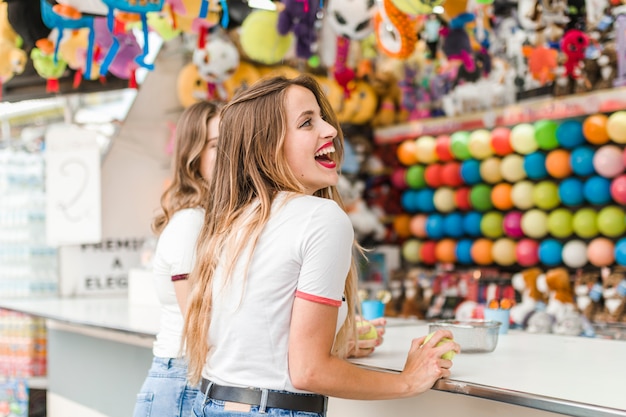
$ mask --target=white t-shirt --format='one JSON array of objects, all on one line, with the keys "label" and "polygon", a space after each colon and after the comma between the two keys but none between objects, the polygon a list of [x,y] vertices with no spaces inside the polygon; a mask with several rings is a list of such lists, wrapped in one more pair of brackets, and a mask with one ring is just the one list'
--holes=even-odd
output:
[{"label": "white t-shirt", "polygon": [[309,196],[299,196],[285,202],[284,194],[278,196],[272,207],[272,215],[261,235],[245,277],[245,269],[248,259],[249,247],[237,263],[230,285],[224,287],[221,266],[216,270],[213,292],[213,304],[209,337],[212,348],[202,376],[222,385],[247,387],[252,386],[270,389],[297,392],[290,381],[288,367],[288,344],[292,307],[296,297],[339,307],[337,332],[345,320],[348,308],[343,300],[345,282],[350,265],[354,235],[352,224],[344,211],[332,200]]},{"label": "white t-shirt", "polygon": [[173,215],[159,237],[153,261],[153,273],[154,283],[161,306],[160,328],[153,346],[153,353],[155,357],[174,358],[179,356],[181,345],[183,322],[183,317],[178,304],[172,279],[173,276],[183,276],[190,273],[195,260],[196,242],[204,221],[204,210],[197,208],[180,210]]}]

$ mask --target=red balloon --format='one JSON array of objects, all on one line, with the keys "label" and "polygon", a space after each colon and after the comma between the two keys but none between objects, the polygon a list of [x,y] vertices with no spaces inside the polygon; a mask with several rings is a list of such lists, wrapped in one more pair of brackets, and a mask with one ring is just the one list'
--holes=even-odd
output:
[{"label": "red balloon", "polygon": [[400,190],[403,190],[407,188],[406,175],[406,171],[408,171],[404,168],[399,168],[395,169],[391,176],[390,180],[394,187]]},{"label": "red balloon", "polygon": [[530,239],[523,239],[518,242],[516,249],[516,258],[518,263],[522,266],[532,266],[536,265],[539,261],[538,251],[539,245],[537,241]]},{"label": "red balloon", "polygon": [[457,187],[463,184],[464,182],[461,176],[460,169],[460,162],[448,162],[442,166],[441,172],[442,184],[452,187]]},{"label": "red balloon", "polygon": [[424,177],[426,182],[430,187],[435,188],[442,186],[441,170],[442,172],[442,165],[438,164],[433,164],[428,166],[427,166],[424,173]]},{"label": "red balloon", "polygon": [[510,129],[503,127],[498,127],[493,129],[491,133],[491,143],[492,147],[497,155],[502,156],[512,153],[513,149],[510,142]]},{"label": "red balloon", "polygon": [[622,174],[614,179],[611,184],[610,191],[612,198],[617,202],[621,204],[626,204],[626,174]]},{"label": "red balloon", "polygon": [[464,187],[456,190],[454,196],[455,204],[459,210],[471,210],[472,206],[470,198],[470,193],[471,189],[468,187]]},{"label": "red balloon", "polygon": [[423,263],[431,265],[437,263],[436,250],[436,241],[425,241],[420,248],[420,258]]},{"label": "red balloon", "polygon": [[441,135],[436,138],[435,148],[435,152],[439,160],[444,162],[449,161],[453,161],[454,157],[451,151],[451,138],[447,135]]}]

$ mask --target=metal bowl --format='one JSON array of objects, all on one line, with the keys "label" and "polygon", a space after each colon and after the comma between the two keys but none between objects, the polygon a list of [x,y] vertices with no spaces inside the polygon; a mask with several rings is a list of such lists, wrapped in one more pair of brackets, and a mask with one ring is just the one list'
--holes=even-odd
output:
[{"label": "metal bowl", "polygon": [[477,320],[446,320],[429,323],[429,331],[433,332],[437,330],[448,330],[452,332],[455,340],[461,347],[462,353],[481,353],[492,352],[497,346],[499,330],[501,323],[497,321]]}]

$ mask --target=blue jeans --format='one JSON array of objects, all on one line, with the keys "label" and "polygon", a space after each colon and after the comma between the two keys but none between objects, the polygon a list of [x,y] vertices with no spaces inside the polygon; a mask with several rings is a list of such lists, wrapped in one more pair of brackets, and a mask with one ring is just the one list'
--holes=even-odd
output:
[{"label": "blue jeans", "polygon": [[192,387],[187,384],[187,363],[185,359],[172,358],[162,358],[154,357],[151,367],[140,391],[137,396],[133,417],[189,417],[191,413],[191,408],[198,392],[197,388]]},{"label": "blue jeans", "polygon": [[325,413],[321,414],[316,413],[275,408],[266,408],[265,413],[259,413],[259,406],[251,406],[250,412],[232,411],[224,410],[225,401],[213,399],[207,399],[205,393],[199,392],[193,405],[191,417],[265,417],[269,416],[282,417],[325,417]]}]

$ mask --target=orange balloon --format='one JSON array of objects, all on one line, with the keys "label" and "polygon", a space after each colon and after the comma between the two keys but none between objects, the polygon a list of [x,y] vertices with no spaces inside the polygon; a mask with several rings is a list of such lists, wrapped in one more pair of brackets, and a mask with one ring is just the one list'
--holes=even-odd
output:
[{"label": "orange balloon", "polygon": [[408,214],[401,214],[396,216],[393,220],[393,228],[397,234],[401,238],[407,238],[411,236],[410,223],[412,217]]},{"label": "orange balloon", "polygon": [[587,141],[590,143],[598,145],[605,144],[610,140],[607,129],[608,116],[601,114],[596,114],[588,116],[584,121],[583,124],[583,134]]},{"label": "orange balloon", "polygon": [[401,142],[396,151],[398,159],[403,165],[408,166],[414,165],[418,162],[417,155],[417,146],[415,140],[406,140]]},{"label": "orange balloon", "polygon": [[547,154],[545,162],[546,170],[552,177],[557,178],[566,178],[572,174],[572,170],[570,160],[570,152],[564,149],[559,149],[551,151]]},{"label": "orange balloon", "polygon": [[492,250],[493,242],[490,240],[485,238],[481,238],[474,241],[471,248],[470,253],[472,258],[477,264],[482,265],[488,265],[493,263]]},{"label": "orange balloon", "polygon": [[500,210],[508,210],[513,208],[513,202],[511,197],[512,185],[508,183],[499,183],[493,187],[491,194],[491,199],[494,207]]},{"label": "orange balloon", "polygon": [[436,243],[435,251],[435,255],[438,261],[444,263],[452,263],[456,261],[456,257],[455,253],[456,249],[456,240],[446,238],[441,240]]},{"label": "orange balloon", "polygon": [[427,216],[423,214],[418,214],[411,217],[409,225],[410,233],[414,236],[423,238],[427,236],[426,229]]}]

